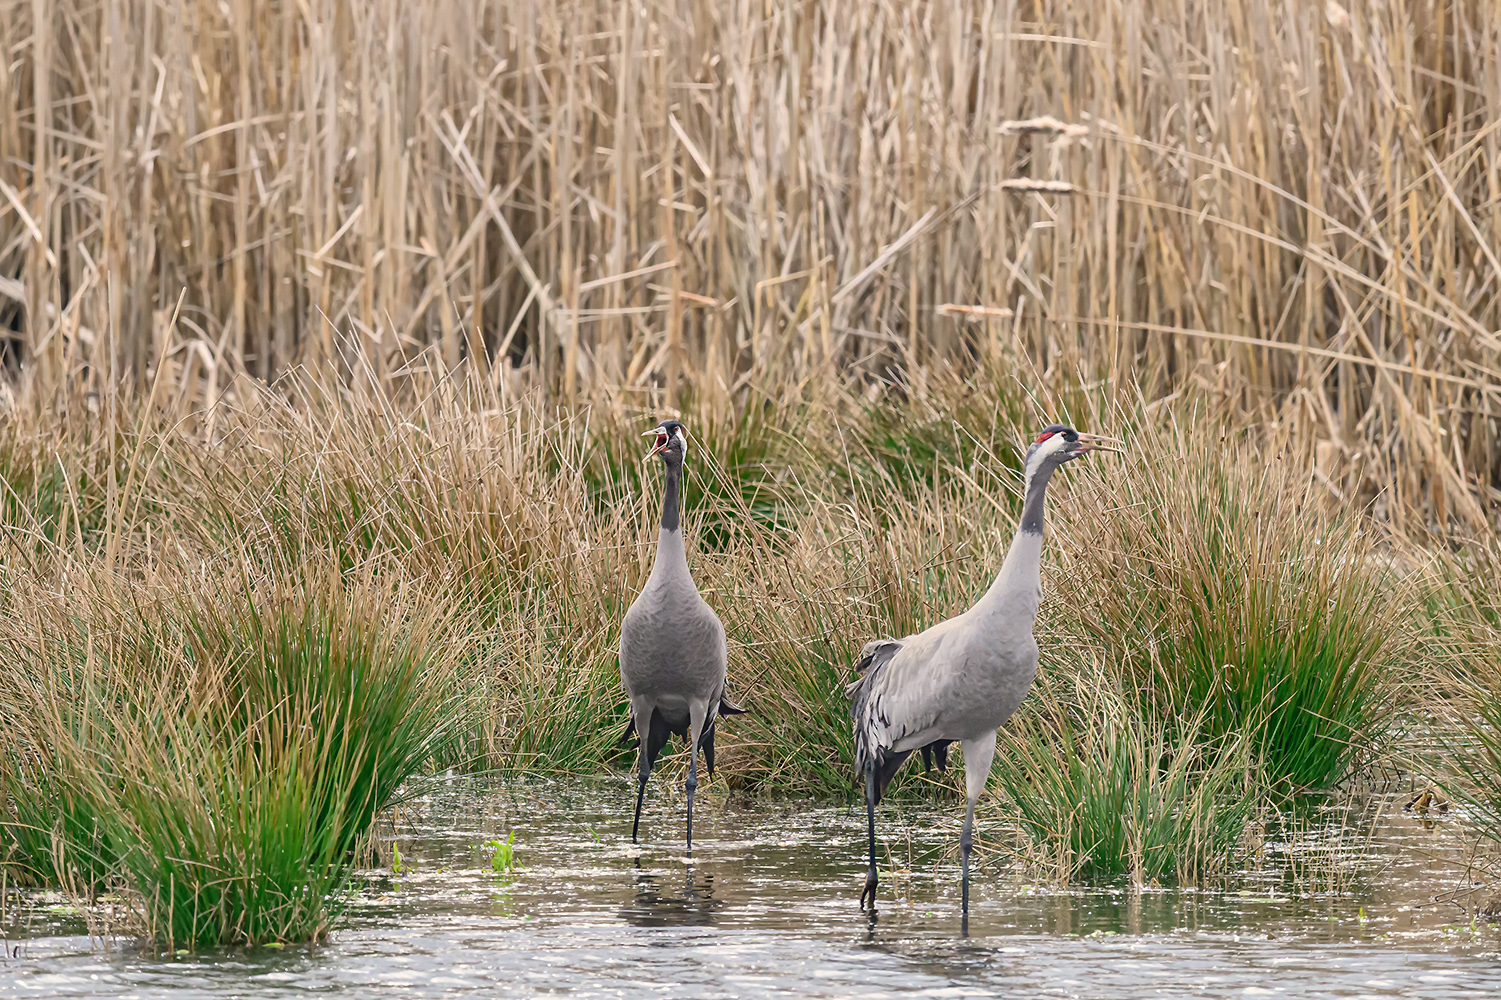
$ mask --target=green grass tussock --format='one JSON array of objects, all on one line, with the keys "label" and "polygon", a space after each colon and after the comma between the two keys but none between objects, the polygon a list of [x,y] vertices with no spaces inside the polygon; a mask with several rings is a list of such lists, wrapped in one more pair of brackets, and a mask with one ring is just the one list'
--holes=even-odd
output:
[{"label": "green grass tussock", "polygon": [[93,896],[114,870],[117,859],[92,798],[87,795],[80,776],[68,772],[66,762],[35,741],[34,734],[40,727],[34,722],[20,721],[26,710],[12,700],[2,720],[9,734],[0,743],[0,865],[11,883],[26,886],[60,886],[86,898]]},{"label": "green grass tussock", "polygon": [[[5,824],[17,864],[41,879],[60,881],[69,858],[88,857],[95,886],[117,879],[135,903],[148,936],[169,948],[321,938],[338,912],[355,847],[402,784],[467,730],[469,709],[455,684],[457,652],[435,633],[432,612],[413,609],[410,596],[382,587],[327,587],[316,575],[300,583],[226,584],[219,591],[128,607],[111,622],[90,612],[33,622],[35,661],[58,708],[32,725],[28,741],[7,741],[10,754],[47,765],[5,774],[10,798],[41,798],[51,787],[31,781],[39,773],[62,773],[93,828],[51,827],[51,843],[14,811]],[[109,606],[101,594],[93,594],[92,608]],[[152,635],[152,643],[132,641],[132,635]]]},{"label": "green grass tussock", "polygon": [[1064,882],[1197,885],[1225,874],[1260,803],[1260,774],[1247,735],[1207,736],[1203,711],[1173,726],[1121,685],[1121,678],[1096,667],[1071,674],[1040,674],[1026,707],[1001,734],[994,775],[1004,814],[1020,832],[1024,852]]},{"label": "green grass tussock", "polygon": [[1203,714],[1203,729],[1214,739],[1248,733],[1270,778],[1298,788],[1330,788],[1374,749],[1393,716],[1395,665],[1403,655],[1402,588],[1375,556],[1371,524],[1348,507],[1331,502],[1323,485],[1276,450],[1176,422],[1132,434],[1125,460],[1082,477],[1067,494],[1073,513],[1062,541],[1051,614],[1082,643],[1101,652],[1111,669],[1143,688],[1166,720]]}]

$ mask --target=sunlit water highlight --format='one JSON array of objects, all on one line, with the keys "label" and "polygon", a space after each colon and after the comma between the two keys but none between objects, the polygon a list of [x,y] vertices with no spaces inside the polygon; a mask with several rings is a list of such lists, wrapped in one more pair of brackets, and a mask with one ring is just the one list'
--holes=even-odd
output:
[{"label": "sunlit water highlight", "polygon": [[[100,948],[78,916],[51,896],[10,897],[0,971],[0,996],[201,997],[383,996],[766,997],[1501,997],[1501,929],[1469,919],[1450,894],[1467,883],[1453,817],[1433,823],[1401,813],[1399,797],[1376,798],[1343,836],[1314,814],[1291,839],[1273,829],[1257,861],[1226,890],[1059,890],[1033,884],[992,857],[975,879],[969,939],[959,937],[956,808],[884,804],[881,828],[886,849],[879,920],[872,926],[856,907],[862,879],[863,814],[847,807],[801,802],[745,802],[707,787],[699,796],[693,861],[681,856],[682,792],[660,786],[649,798],[641,852],[629,846],[630,779],[599,779],[446,791],[400,807],[391,824],[405,872],[369,871],[342,928],[324,945],[158,957],[121,941]],[[508,875],[492,873],[482,842],[514,829],[519,869]]]}]

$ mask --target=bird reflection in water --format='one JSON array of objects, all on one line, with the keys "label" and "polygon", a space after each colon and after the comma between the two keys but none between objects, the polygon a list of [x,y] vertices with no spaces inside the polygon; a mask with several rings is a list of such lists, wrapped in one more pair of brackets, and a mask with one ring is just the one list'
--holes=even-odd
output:
[{"label": "bird reflection in water", "polygon": [[698,878],[690,867],[685,882],[679,887],[670,886],[668,877],[648,872],[637,872],[633,895],[622,909],[621,915],[629,924],[647,927],[691,926],[711,926],[715,920],[715,913],[724,903],[713,896],[713,874],[705,874]]}]

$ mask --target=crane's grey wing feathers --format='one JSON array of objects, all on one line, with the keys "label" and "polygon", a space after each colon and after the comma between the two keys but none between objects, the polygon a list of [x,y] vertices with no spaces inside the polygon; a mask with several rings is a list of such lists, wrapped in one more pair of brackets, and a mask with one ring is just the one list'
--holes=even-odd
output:
[{"label": "crane's grey wing feathers", "polygon": [[1031,681],[1036,662],[1036,647],[1028,629],[979,629],[973,617],[961,616],[938,623],[921,633],[898,640],[877,640],[866,645],[856,668],[862,674],[846,687],[855,728],[856,762],[861,777],[868,762],[875,761],[881,792],[907,755],[921,750],[926,765],[935,760],[940,770],[946,770],[948,745],[1001,725],[1019,703]]},{"label": "crane's grey wing feathers", "polygon": [[878,770],[882,762],[881,740],[873,733],[873,725],[879,718],[875,693],[886,665],[901,648],[900,640],[886,639],[866,642],[854,667],[857,677],[845,686],[845,693],[851,700],[851,716],[854,722],[856,782],[861,782],[868,762],[875,756]]},{"label": "crane's grey wing feathers", "polygon": [[[915,748],[896,749],[897,742],[911,731],[915,721],[900,703],[903,688],[898,675],[904,672],[893,665],[907,658],[908,644],[922,637],[910,636],[902,640],[886,639],[873,641],[866,644],[855,667],[858,677],[846,686],[846,693],[851,699],[851,714],[854,724],[856,751],[856,784],[863,782],[867,766],[874,761],[877,781],[877,797],[881,796],[899,768]],[[935,720],[929,718],[919,724],[919,728],[929,725]]]}]

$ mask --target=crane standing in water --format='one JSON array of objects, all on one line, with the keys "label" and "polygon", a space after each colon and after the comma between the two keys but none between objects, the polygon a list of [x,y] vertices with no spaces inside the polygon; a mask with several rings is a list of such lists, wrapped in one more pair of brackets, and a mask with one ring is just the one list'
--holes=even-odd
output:
[{"label": "crane standing in water", "polygon": [[1024,501],[1019,527],[995,582],[971,609],[913,636],[868,642],[855,669],[860,676],[845,688],[852,701],[857,772],[864,780],[869,839],[869,867],[860,902],[863,909],[868,898],[874,913],[878,880],[874,809],[902,762],[914,751],[936,755],[940,770],[945,767],[947,747],[959,741],[965,762],[967,809],[961,837],[963,921],[967,932],[970,856],[975,805],[988,780],[999,729],[1021,703],[1033,680],[1039,656],[1032,630],[1040,601],[1040,557],[1043,540],[1044,501],[1048,482],[1056,469],[1090,451],[1107,449],[1107,439],[1055,424],[1043,428],[1026,455]]},{"label": "crane standing in water", "polygon": [[687,798],[687,850],[692,849],[692,823],[698,751],[702,748],[710,777],[714,769],[714,728],[718,716],[743,713],[726,698],[727,652],[724,625],[698,592],[687,563],[679,513],[682,473],[688,445],[682,423],[667,419],[646,434],[656,438],[645,458],[661,455],[665,469],[665,485],[659,538],[654,565],[645,585],[622,622],[619,659],[622,684],[631,707],[625,739],[635,732],[639,742],[638,790],[631,839],[636,843],[645,788],[656,758],[671,735],[687,736],[691,757],[685,787]]}]

